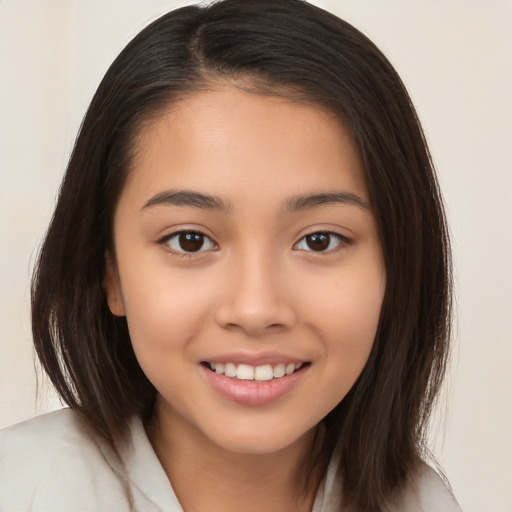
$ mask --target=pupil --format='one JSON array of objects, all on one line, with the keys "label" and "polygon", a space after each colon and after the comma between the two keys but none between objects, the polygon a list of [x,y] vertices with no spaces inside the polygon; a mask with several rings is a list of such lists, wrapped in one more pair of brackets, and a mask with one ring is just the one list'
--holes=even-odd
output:
[{"label": "pupil", "polygon": [[190,252],[197,252],[202,248],[204,241],[203,235],[196,233],[182,233],[179,237],[179,244],[181,248],[185,251]]},{"label": "pupil", "polygon": [[330,236],[327,234],[313,234],[307,236],[306,242],[309,248],[314,251],[323,251],[328,248],[330,241]]}]

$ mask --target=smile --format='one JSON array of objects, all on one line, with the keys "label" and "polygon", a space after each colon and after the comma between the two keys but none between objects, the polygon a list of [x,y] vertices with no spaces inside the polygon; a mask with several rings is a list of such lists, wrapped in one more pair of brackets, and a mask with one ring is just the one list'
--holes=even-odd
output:
[{"label": "smile", "polygon": [[222,362],[211,362],[203,361],[199,366],[202,374],[213,390],[229,400],[248,406],[264,406],[285,397],[305,380],[311,366],[311,362],[293,362],[270,364],[250,365],[246,363]]},{"label": "smile", "polygon": [[246,364],[237,364],[230,362],[225,364],[219,363],[212,363],[210,362],[205,364],[216,374],[224,375],[233,379],[249,381],[268,381],[281,378],[287,375],[290,375],[302,367],[304,363],[291,363],[287,364],[281,363],[273,365],[269,364],[258,366],[253,366]]}]

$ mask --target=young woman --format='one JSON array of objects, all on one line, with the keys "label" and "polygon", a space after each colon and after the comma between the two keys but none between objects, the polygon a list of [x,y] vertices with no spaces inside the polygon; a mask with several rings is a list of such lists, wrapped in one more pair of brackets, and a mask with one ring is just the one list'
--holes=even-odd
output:
[{"label": "young woman", "polygon": [[33,279],[33,333],[39,359],[68,408],[6,429],[1,434],[0,510],[281,511],[456,511],[460,508],[443,482],[425,463],[424,431],[442,380],[448,349],[450,314],[450,255],[443,210],[435,175],[416,114],[405,89],[391,65],[368,39],[342,20],[300,0],[225,0],[206,7],[186,7],[169,13],[145,28],[118,56],[97,90],[78,137]]}]

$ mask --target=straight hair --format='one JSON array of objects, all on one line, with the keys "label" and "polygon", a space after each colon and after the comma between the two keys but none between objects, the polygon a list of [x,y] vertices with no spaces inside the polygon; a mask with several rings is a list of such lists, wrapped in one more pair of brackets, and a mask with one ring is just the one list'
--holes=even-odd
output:
[{"label": "straight hair", "polygon": [[437,179],[420,123],[404,85],[387,59],[367,37],[340,18],[301,0],[224,0],[204,7],[190,6],[171,11],[146,27],[125,48],[110,67],[95,93],[79,132],[59,194],[58,201],[35,267],[32,284],[32,330],[38,358],[62,399],[114,447],[125,439],[130,419],[135,415],[146,421],[151,413],[157,391],[142,372],[132,348],[126,320],[110,313],[102,284],[105,271],[105,253],[113,249],[113,215],[137,149],[143,142],[140,131],[177,100],[226,81],[255,94],[276,95],[327,108],[347,126],[359,150],[364,167],[366,183],[383,250],[386,275],[386,288],[376,337],[367,364],[349,393],[324,419],[325,433],[320,451],[311,464],[323,477],[334,449],[340,449],[344,511],[389,511],[400,491],[417,472],[426,453],[425,435],[429,417],[442,383],[449,349],[451,305],[451,268],[449,240]]}]

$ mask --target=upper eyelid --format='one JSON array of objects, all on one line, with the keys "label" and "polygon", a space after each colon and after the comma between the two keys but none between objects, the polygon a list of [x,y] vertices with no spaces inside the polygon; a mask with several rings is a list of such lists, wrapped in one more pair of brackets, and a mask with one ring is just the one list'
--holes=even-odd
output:
[{"label": "upper eyelid", "polygon": [[[217,242],[210,236],[199,229],[179,229],[171,232],[160,237],[156,240],[156,244],[162,247],[163,250],[175,256],[185,258],[191,258],[198,257],[204,253],[218,250],[219,246]],[[173,238],[184,233],[194,233],[202,235],[210,241],[214,247],[213,249],[195,251],[191,252],[173,249],[168,242]]]},{"label": "upper eyelid", "polygon": [[319,234],[331,235],[336,237],[344,241],[349,242],[351,241],[351,237],[343,234],[337,231],[326,229],[318,229],[310,231],[309,231],[298,238],[294,245],[295,245],[302,240],[307,237],[312,235]]},{"label": "upper eyelid", "polygon": [[293,248],[297,247],[306,237],[317,234],[321,234],[330,235],[335,237],[339,240],[339,244],[333,249],[324,251],[303,251],[306,252],[310,252],[313,254],[327,254],[334,253],[341,247],[346,246],[351,244],[352,239],[342,234],[335,231],[323,230],[315,230],[305,234],[301,237],[293,244]]},{"label": "upper eyelid", "polygon": [[345,223],[335,222],[314,222],[302,228],[296,232],[297,240],[305,236],[317,233],[333,234],[341,237],[349,239],[355,236],[354,229],[350,227]]},{"label": "upper eyelid", "polygon": [[185,233],[196,233],[201,235],[207,238],[217,245],[217,243],[214,238],[203,230],[199,228],[182,228],[178,229],[175,229],[158,237],[157,243],[161,243],[166,241],[177,235]]}]

